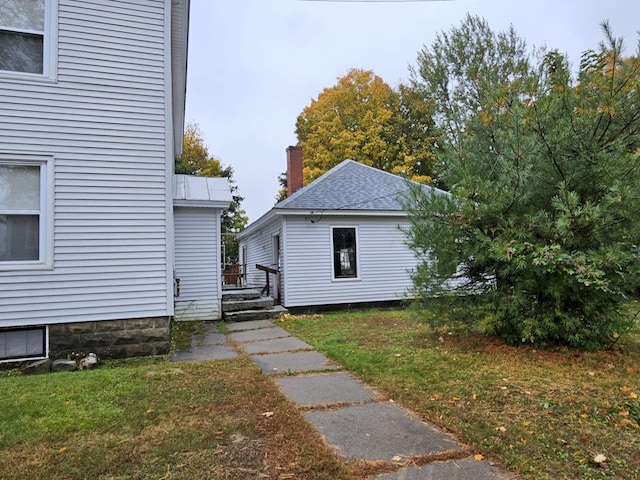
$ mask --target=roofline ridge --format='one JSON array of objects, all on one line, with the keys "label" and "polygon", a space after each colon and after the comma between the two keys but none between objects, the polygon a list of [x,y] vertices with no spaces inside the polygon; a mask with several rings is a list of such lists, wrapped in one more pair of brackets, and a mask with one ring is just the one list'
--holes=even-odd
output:
[{"label": "roofline ridge", "polygon": [[349,159],[345,159],[327,171],[307,185],[298,190],[284,200],[276,204],[273,208],[286,208],[287,204],[292,202],[296,198],[304,193],[309,191],[309,187],[315,186],[319,183],[324,181],[327,177],[331,177],[334,173],[334,172],[339,170],[349,163],[349,162],[358,163],[353,160]]}]

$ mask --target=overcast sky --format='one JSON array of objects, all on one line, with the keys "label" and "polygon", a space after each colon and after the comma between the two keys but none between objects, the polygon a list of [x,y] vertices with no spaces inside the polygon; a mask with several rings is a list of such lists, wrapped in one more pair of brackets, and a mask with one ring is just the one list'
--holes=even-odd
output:
[{"label": "overcast sky", "polygon": [[467,12],[484,17],[493,30],[505,30],[511,23],[530,46],[555,48],[567,53],[576,65],[583,50],[596,47],[602,38],[600,22],[608,18],[616,35],[625,37],[627,55],[635,54],[640,26],[640,0],[529,0],[367,1],[243,0],[191,0],[190,35],[186,119],[198,123],[204,134],[209,151],[226,165],[231,165],[251,223],[273,207],[278,188],[277,175],[286,169],[285,147],[296,144],[295,125],[297,115],[325,88],[331,86],[351,68],[371,69],[393,87],[408,79],[408,65],[415,64],[418,52],[424,45],[430,45],[436,33],[459,25]]}]

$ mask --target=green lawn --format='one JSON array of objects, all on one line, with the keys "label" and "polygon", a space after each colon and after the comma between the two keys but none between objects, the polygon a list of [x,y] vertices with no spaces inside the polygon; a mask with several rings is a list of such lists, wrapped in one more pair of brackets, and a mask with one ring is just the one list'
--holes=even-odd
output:
[{"label": "green lawn", "polygon": [[[543,351],[525,347],[511,347],[491,338],[445,329],[433,329],[420,322],[420,318],[433,313],[401,311],[367,311],[304,317],[286,316],[280,321],[282,326],[320,350],[387,396],[456,435],[476,452],[529,479],[640,479],[640,335],[632,335],[620,340],[613,352],[583,352],[567,350]],[[592,460],[600,453],[608,459],[599,465]]]},{"label": "green lawn", "polygon": [[[27,479],[89,479],[112,480],[135,479],[276,479],[343,480],[360,478],[369,466],[339,461],[293,406],[247,356],[232,360],[177,365],[160,358],[105,363],[98,370],[31,376],[0,376],[3,399],[0,415],[0,477],[4,480]],[[475,452],[529,479],[640,479],[640,335],[623,338],[612,352],[545,351],[510,347],[487,337],[425,326],[417,314],[407,311],[368,311],[308,317],[283,317],[281,325],[319,349],[387,396],[457,435]],[[598,453],[608,458],[600,467],[592,461]],[[183,331],[184,340],[193,332]]]},{"label": "green lawn", "polygon": [[263,374],[249,358],[240,357],[236,360],[190,364],[175,364],[162,360],[147,359],[103,365],[98,370],[32,376],[0,377],[0,390],[3,396],[0,417],[0,477],[4,480],[25,479],[94,479],[107,480],[140,479],[285,479],[292,478],[345,480],[351,478],[346,469],[324,445],[320,437],[278,390],[272,380]]}]

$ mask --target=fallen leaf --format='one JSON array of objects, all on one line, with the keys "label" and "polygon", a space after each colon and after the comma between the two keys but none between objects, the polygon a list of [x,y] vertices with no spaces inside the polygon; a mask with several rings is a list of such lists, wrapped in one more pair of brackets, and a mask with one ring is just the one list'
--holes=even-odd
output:
[{"label": "fallen leaf", "polygon": [[627,410],[620,410],[619,413],[619,415],[624,416],[624,417],[629,416],[629,411]]},{"label": "fallen leaf", "polygon": [[477,395],[474,393],[472,396],[473,401],[474,400],[477,400]]},{"label": "fallen leaf", "polygon": [[633,399],[637,399],[638,397],[638,395],[636,393],[632,392],[629,394],[629,398]]},{"label": "fallen leaf", "polygon": [[607,458],[605,455],[601,454],[597,454],[593,459],[593,462],[597,464],[603,464],[605,461],[606,463]]},{"label": "fallen leaf", "polygon": [[263,416],[267,418],[272,417],[274,414],[274,412],[268,411],[269,412],[265,412],[261,414]]},{"label": "fallen leaf", "polygon": [[624,425],[631,426],[637,428],[639,427],[639,424],[629,419],[625,418],[623,418],[623,419],[619,421],[620,425]]},{"label": "fallen leaf", "polygon": [[501,433],[505,433],[506,432],[506,428],[503,426],[498,426],[500,427],[496,427],[495,430],[501,432]]},{"label": "fallen leaf", "polygon": [[61,447],[59,450],[60,453],[63,453],[67,451],[68,447],[64,446],[65,447]]},{"label": "fallen leaf", "polygon": [[484,458],[485,457],[481,454],[475,454],[474,456],[474,460],[478,461],[482,461]]},{"label": "fallen leaf", "polygon": [[397,353],[398,354],[394,354],[395,357],[401,357],[401,354]]},{"label": "fallen leaf", "polygon": [[397,462],[401,461],[402,459],[402,457],[397,455],[392,458],[392,461]]},{"label": "fallen leaf", "polygon": [[587,375],[594,376],[595,376],[595,372],[591,371],[587,372],[589,374]]},{"label": "fallen leaf", "polygon": [[620,386],[620,390],[625,393],[631,392],[633,390],[629,387],[625,386],[621,387]]}]

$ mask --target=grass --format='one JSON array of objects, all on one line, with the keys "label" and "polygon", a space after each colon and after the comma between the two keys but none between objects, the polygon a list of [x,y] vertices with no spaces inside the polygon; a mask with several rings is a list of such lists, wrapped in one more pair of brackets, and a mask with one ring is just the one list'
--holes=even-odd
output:
[{"label": "grass", "polygon": [[140,479],[285,479],[292,478],[345,480],[350,477],[346,469],[323,443],[319,436],[279,391],[272,380],[263,374],[249,358],[241,356],[237,359],[214,362],[173,364],[161,359],[146,359],[123,362],[112,362],[96,370],[32,376],[4,376],[0,378],[0,388],[3,398],[0,419],[0,477],[4,480],[27,479],[96,479],[107,480]]},{"label": "grass", "polygon": [[[455,434],[475,451],[527,479],[640,479],[640,333],[633,332],[616,344],[616,351],[584,352],[570,350],[542,351],[527,347],[512,347],[488,337],[445,328],[432,329],[420,321],[432,312],[386,311],[368,311],[330,314],[312,317],[284,317],[281,325],[329,356],[389,397],[411,409],[422,417]],[[606,462],[598,464],[593,461],[598,453],[607,456]],[[628,307],[640,310],[640,302]]]}]

